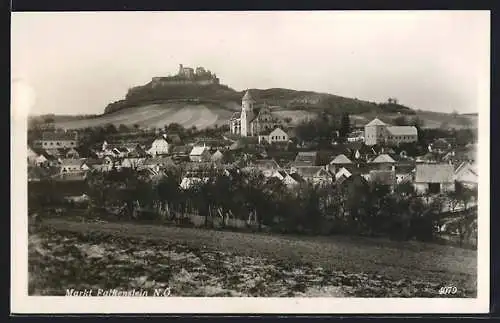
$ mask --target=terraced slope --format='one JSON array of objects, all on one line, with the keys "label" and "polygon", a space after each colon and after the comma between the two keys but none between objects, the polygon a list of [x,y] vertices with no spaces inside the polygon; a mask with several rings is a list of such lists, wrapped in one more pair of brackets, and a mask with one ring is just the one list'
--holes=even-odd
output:
[{"label": "terraced slope", "polygon": [[196,126],[198,128],[205,128],[226,123],[232,114],[231,110],[205,104],[165,103],[129,108],[91,118],[76,120],[56,122],[57,127],[68,129],[73,129],[89,127],[103,126],[107,124],[114,124],[116,127],[122,124],[130,126],[137,124],[142,127],[158,128],[171,123],[178,123],[186,127]]}]

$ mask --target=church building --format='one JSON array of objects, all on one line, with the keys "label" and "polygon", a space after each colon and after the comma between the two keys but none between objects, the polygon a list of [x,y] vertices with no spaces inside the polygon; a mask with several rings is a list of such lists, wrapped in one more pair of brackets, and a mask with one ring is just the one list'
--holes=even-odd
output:
[{"label": "church building", "polygon": [[280,119],[273,115],[269,107],[265,105],[258,107],[255,105],[255,101],[248,90],[242,98],[242,107],[241,112],[235,112],[230,120],[230,129],[232,134],[240,135],[244,137],[251,136],[257,136],[262,133],[271,131],[276,127],[281,125]]}]

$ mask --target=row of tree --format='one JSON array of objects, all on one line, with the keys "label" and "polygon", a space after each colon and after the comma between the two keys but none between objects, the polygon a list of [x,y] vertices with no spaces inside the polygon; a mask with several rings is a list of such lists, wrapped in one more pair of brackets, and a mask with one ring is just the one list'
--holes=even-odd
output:
[{"label": "row of tree", "polygon": [[[123,219],[170,221],[187,223],[190,215],[203,216],[205,225],[210,228],[216,220],[224,226],[232,219],[244,220],[258,230],[266,229],[282,233],[307,234],[356,234],[388,237],[405,240],[414,238],[424,241],[436,239],[437,229],[444,224],[443,206],[453,199],[456,204],[469,201],[476,195],[464,187],[452,196],[436,196],[426,199],[416,195],[411,184],[400,184],[393,193],[385,186],[369,184],[363,181],[335,185],[317,186],[309,184],[303,184],[294,189],[289,188],[276,178],[265,179],[258,171],[248,173],[235,170],[225,174],[215,169],[206,169],[203,176],[206,180],[195,181],[188,189],[181,189],[180,185],[183,174],[180,169],[172,169],[166,175],[155,181],[140,173],[126,170],[103,173],[90,173],[87,179],[87,193],[90,199],[89,212],[100,216],[112,213]],[[477,211],[463,211],[456,224],[462,244],[473,233]],[[42,203],[32,193],[30,203],[40,208],[55,204],[57,198],[47,192],[55,187],[47,187],[38,197],[46,200]]]}]

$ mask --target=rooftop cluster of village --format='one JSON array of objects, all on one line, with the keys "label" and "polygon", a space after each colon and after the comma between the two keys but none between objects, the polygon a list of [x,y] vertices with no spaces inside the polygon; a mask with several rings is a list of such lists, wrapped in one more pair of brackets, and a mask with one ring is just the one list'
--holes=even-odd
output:
[{"label": "rooftop cluster of village", "polygon": [[399,147],[416,144],[419,139],[416,126],[392,126],[376,118],[365,125],[363,129],[353,129],[346,137],[343,144],[333,143],[327,151],[309,150],[303,146],[290,129],[266,107],[254,110],[252,95],[247,91],[242,100],[242,109],[229,120],[229,132],[213,138],[181,138],[178,133],[168,131],[164,133],[151,133],[149,141],[139,141],[133,136],[117,141],[111,136],[92,146],[83,148],[79,132],[59,131],[44,132],[28,149],[29,181],[39,180],[45,176],[60,180],[71,180],[84,179],[89,171],[107,172],[115,169],[130,168],[137,171],[145,171],[153,177],[159,176],[170,167],[181,166],[185,171],[182,186],[189,187],[193,182],[206,180],[204,169],[211,167],[222,169],[258,170],[268,178],[277,178],[291,189],[305,182],[321,185],[327,183],[346,185],[352,181],[375,182],[392,187],[403,182],[411,183],[418,192],[435,193],[453,191],[457,181],[470,186],[477,186],[476,148],[474,144],[458,147],[453,138],[434,138],[429,144],[426,154],[415,156]]}]

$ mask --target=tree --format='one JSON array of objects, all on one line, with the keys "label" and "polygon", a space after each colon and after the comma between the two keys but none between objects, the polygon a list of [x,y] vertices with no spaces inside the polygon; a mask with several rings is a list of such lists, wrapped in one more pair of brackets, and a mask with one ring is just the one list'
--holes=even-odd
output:
[{"label": "tree", "polygon": [[342,116],[340,129],[339,134],[341,139],[344,140],[345,140],[350,131],[350,121],[349,114],[347,113],[343,113]]},{"label": "tree", "polygon": [[108,134],[114,134],[118,132],[115,126],[113,125],[115,124],[108,123],[105,127],[105,133]]},{"label": "tree", "polygon": [[404,116],[399,116],[393,119],[393,124],[397,126],[406,126],[410,123],[406,120],[408,119]]},{"label": "tree", "polygon": [[125,133],[129,131],[128,127],[124,124],[120,124],[118,128],[118,132],[123,133]]}]

